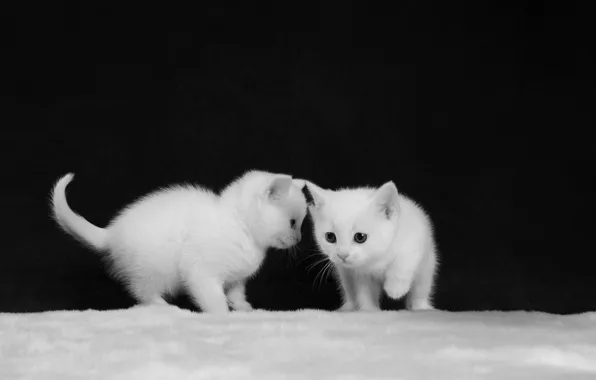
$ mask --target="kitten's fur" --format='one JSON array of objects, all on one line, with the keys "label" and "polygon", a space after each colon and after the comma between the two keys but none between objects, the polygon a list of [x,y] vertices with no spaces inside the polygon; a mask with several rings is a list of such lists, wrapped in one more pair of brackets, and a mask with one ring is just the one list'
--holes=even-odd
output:
[{"label": "kitten's fur", "polygon": [[[334,263],[343,298],[342,311],[360,310],[380,310],[380,299],[382,288],[391,299],[399,299],[408,293],[406,305],[409,310],[425,310],[433,308],[431,298],[437,264],[437,256],[431,221],[425,213],[415,202],[400,194],[393,182],[387,182],[378,189],[368,188],[344,189],[335,191],[323,189],[307,181],[306,185],[313,199],[313,203],[309,207],[314,224],[314,234],[318,245],[324,254]],[[367,238],[362,244],[356,241],[355,233],[365,233]],[[328,232],[334,233],[336,241],[332,243],[325,238]]]},{"label": "kitten's fur", "polygon": [[250,171],[232,183],[218,195],[207,189],[188,185],[173,186],[153,192],[126,207],[105,229],[95,226],[71,210],[66,200],[65,189],[75,175],[69,173],[56,182],[52,195],[53,217],[66,232],[97,251],[106,252],[114,276],[124,281],[132,295],[142,304],[165,304],[164,294],[176,294],[183,286],[203,312],[229,312],[228,303],[234,310],[252,310],[245,297],[245,282],[258,271],[268,247],[283,249],[291,247],[301,240],[300,228],[307,211],[306,201],[300,186],[304,182],[296,183],[289,175]]}]

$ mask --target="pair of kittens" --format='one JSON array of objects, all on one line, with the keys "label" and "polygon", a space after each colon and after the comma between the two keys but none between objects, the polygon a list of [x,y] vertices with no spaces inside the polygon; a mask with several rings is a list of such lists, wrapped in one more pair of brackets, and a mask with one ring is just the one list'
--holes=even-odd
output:
[{"label": "pair of kittens", "polygon": [[[141,304],[167,304],[163,297],[185,289],[202,312],[224,313],[230,310],[250,311],[252,307],[246,298],[245,283],[259,270],[268,248],[288,249],[301,241],[301,225],[309,208],[314,222],[314,232],[318,246],[335,266],[343,299],[342,311],[378,310],[382,288],[392,299],[399,299],[408,293],[407,306],[410,310],[432,309],[431,299],[437,262],[437,257],[431,223],[424,211],[411,200],[399,193],[393,182],[389,182],[377,189],[371,188],[342,189],[335,191],[323,189],[309,181],[262,171],[249,171],[231,183],[219,195],[206,188],[187,185],[171,186],[146,195],[122,210],[106,228],[98,228],[70,209],[64,192],[75,175],[67,174],[56,182],[51,197],[54,218],[62,229],[84,244],[103,254],[112,274],[124,283],[133,297]],[[314,201],[308,204],[302,190],[306,185]]]}]

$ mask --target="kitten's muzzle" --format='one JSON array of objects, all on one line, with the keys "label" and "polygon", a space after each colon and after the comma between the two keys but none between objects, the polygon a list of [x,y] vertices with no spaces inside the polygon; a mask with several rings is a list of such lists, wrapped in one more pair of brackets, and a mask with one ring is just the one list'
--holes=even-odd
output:
[{"label": "kitten's muzzle", "polygon": [[346,261],[350,254],[349,252],[338,252],[336,256],[344,262],[346,262]]},{"label": "kitten's muzzle", "polygon": [[298,231],[298,233],[279,239],[280,243],[285,247],[288,248],[295,245],[299,243],[301,239],[301,235]]}]

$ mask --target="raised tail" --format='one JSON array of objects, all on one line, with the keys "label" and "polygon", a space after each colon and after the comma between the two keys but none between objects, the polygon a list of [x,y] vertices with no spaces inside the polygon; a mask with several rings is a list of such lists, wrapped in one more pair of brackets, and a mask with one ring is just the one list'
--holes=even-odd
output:
[{"label": "raised tail", "polygon": [[53,217],[62,229],[79,241],[99,251],[104,251],[107,247],[107,234],[106,229],[100,228],[94,225],[73,211],[68,205],[65,192],[67,185],[74,179],[74,174],[68,173],[58,180],[54,186],[51,197]]}]

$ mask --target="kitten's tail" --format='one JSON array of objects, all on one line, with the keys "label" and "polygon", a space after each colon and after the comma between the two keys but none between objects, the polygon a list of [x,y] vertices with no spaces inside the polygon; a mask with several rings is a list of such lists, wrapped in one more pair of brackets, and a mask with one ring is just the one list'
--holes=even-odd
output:
[{"label": "kitten's tail", "polygon": [[55,185],[51,194],[51,198],[53,217],[62,229],[79,241],[97,250],[102,251],[107,248],[107,233],[106,229],[97,227],[73,211],[68,205],[65,192],[67,185],[71,182],[74,177],[74,173],[68,173],[58,180]]}]

